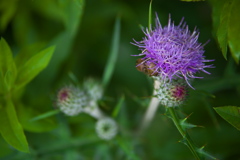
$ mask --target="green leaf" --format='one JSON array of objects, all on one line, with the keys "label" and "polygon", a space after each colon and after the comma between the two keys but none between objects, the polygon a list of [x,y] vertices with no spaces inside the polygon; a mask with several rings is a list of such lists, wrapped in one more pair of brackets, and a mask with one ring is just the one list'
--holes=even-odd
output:
[{"label": "green leaf", "polygon": [[6,28],[8,24],[11,20],[15,13],[18,5],[16,4],[18,4],[18,0],[9,0],[7,1],[0,1],[0,14],[1,12],[0,17],[0,31],[6,30],[4,29]]},{"label": "green leaf", "polygon": [[15,108],[11,100],[9,100],[4,103],[1,104],[0,113],[0,132],[4,139],[12,146],[20,151],[27,152],[29,152],[28,145],[23,129],[21,125],[18,120],[17,114],[16,113]]},{"label": "green leaf", "polygon": [[223,7],[221,11],[220,20],[219,29],[218,27],[217,33],[219,45],[222,51],[222,53],[225,59],[227,59],[227,51],[228,35],[227,31],[228,29],[228,25],[230,13],[229,11],[231,10],[231,3],[232,5],[231,1],[227,1],[229,2],[224,3]]},{"label": "green leaf", "polygon": [[209,0],[209,1],[212,6],[212,13],[213,29],[213,35],[214,33],[216,40],[217,38],[217,32],[220,22],[220,17],[221,13],[224,3],[224,1],[222,0]]},{"label": "green leaf", "polygon": [[214,157],[204,150],[204,146],[202,147],[198,149],[197,148],[198,153],[199,153],[204,157],[206,158],[204,159],[211,159],[216,160],[218,159]]},{"label": "green leaf", "polygon": [[148,21],[149,19],[148,24],[149,31],[152,27],[152,0],[151,0],[149,6],[149,14]]},{"label": "green leaf", "polygon": [[2,93],[9,91],[15,81],[17,74],[17,69],[15,63],[13,59],[11,50],[9,46],[6,41],[2,38],[1,37],[0,44],[0,78],[1,78],[0,83],[2,83],[0,86],[1,92],[4,92]]},{"label": "green leaf", "polygon": [[[36,83],[43,83],[46,85],[37,88],[40,94],[44,92],[55,82],[57,77],[58,77],[60,72],[62,73],[63,72],[59,69],[62,64],[68,57],[71,52],[72,45],[74,44],[75,40],[75,35],[76,35],[79,28],[79,26],[84,9],[84,0],[58,0],[56,5],[60,5],[59,9],[64,13],[63,17],[62,18],[66,26],[64,31],[60,33],[55,37],[52,39],[50,43],[47,44],[52,45],[56,45],[56,51],[54,51],[58,54],[53,54],[53,56],[51,62],[48,66],[36,79]],[[19,21],[20,24],[22,24],[22,21]],[[33,1],[36,2],[38,1]]]},{"label": "green leaf", "polygon": [[44,48],[46,45],[46,43],[41,42],[37,42],[39,43],[36,43],[29,45],[26,46],[21,48],[20,52],[14,57],[14,60],[17,67],[18,68],[22,67],[29,59],[37,53],[44,49]]},{"label": "green leaf", "polygon": [[118,138],[118,142],[117,140],[119,146],[125,153],[128,157],[130,159],[134,160],[138,160],[140,159],[134,152],[133,146],[131,145],[130,141],[126,140],[127,139]]},{"label": "green leaf", "polygon": [[119,48],[120,34],[120,19],[118,16],[115,21],[114,31],[113,35],[111,48],[108,60],[106,65],[105,68],[103,76],[102,85],[103,83],[103,87],[104,89],[107,85],[108,84],[113,72],[115,64],[116,64],[117,56]]},{"label": "green leaf", "polygon": [[229,123],[239,130],[240,130],[240,107],[232,106],[226,106],[222,107],[216,107],[214,108],[217,113],[224,119]]},{"label": "green leaf", "polygon": [[231,51],[232,56],[237,63],[239,62],[240,54],[240,33],[239,35],[240,27],[240,23],[239,19],[240,13],[239,6],[240,8],[240,1],[238,0],[233,0],[232,7],[230,11],[228,33],[228,44]]},{"label": "green leaf", "polygon": [[60,113],[60,110],[51,110],[51,111],[41,114],[31,119],[30,122],[37,121],[48,118],[49,117],[53,116]]},{"label": "green leaf", "polygon": [[240,13],[239,9],[240,5],[240,1],[238,0],[210,0],[211,3],[213,8],[213,14],[212,14],[214,30],[214,34],[215,34],[223,55],[226,60],[227,56],[227,47],[229,47],[231,52],[231,54],[237,64],[239,62],[240,54],[240,48],[239,44],[240,42],[240,36],[238,33],[240,29],[240,24],[239,17]]},{"label": "green leaf", "polygon": [[117,117],[118,114],[120,110],[125,99],[124,94],[120,99],[115,107],[115,108],[112,114],[112,117]]},{"label": "green leaf", "polygon": [[9,146],[7,142],[6,144],[6,142],[0,135],[0,145],[1,149],[0,150],[0,154],[1,160],[2,160],[2,157],[6,156],[12,153],[12,150]]},{"label": "green leaf", "polygon": [[38,53],[29,59],[23,66],[19,68],[19,72],[16,83],[17,87],[22,87],[28,83],[45,68],[48,64],[50,60],[55,49],[56,48],[52,46]]},{"label": "green leaf", "polygon": [[38,115],[40,115],[40,112],[35,109],[37,108],[33,107],[26,107],[19,103],[17,104],[19,104],[16,108],[18,114],[19,120],[21,123],[24,129],[31,132],[44,132],[49,131],[55,128],[56,128],[57,125],[55,120],[53,118],[49,117],[44,117],[44,119],[38,119],[34,121],[31,120]]}]

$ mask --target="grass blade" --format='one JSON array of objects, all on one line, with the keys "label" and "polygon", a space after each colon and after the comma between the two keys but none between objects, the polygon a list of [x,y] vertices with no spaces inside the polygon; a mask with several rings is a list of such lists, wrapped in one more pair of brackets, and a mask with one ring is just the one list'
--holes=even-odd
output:
[{"label": "grass blade", "polygon": [[113,34],[112,45],[107,63],[105,67],[105,69],[104,71],[102,85],[103,83],[103,88],[105,88],[109,82],[110,79],[112,75],[117,58],[118,51],[119,49],[120,33],[120,27],[121,29],[120,23],[120,19],[121,18],[117,17],[115,23],[114,30]]}]

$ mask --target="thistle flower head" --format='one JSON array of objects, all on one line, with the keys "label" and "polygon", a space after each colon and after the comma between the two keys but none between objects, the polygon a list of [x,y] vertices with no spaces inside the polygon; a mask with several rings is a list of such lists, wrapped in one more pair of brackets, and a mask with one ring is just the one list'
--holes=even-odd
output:
[{"label": "thistle flower head", "polygon": [[88,100],[87,97],[86,97],[84,92],[78,88],[74,86],[68,86],[61,88],[58,92],[57,96],[57,100],[56,104],[59,109],[64,113],[69,116],[73,116],[78,115],[81,111],[82,113],[83,107],[87,104]]},{"label": "thistle flower head", "polygon": [[103,119],[99,119],[96,124],[96,131],[99,137],[102,139],[106,140],[110,140],[116,136],[118,128],[117,129],[117,125],[115,121],[111,118],[101,118]]},{"label": "thistle flower head", "polygon": [[189,83],[189,79],[194,78],[203,78],[201,77],[196,77],[195,74],[200,71],[211,74],[204,69],[207,68],[211,68],[213,65],[205,65],[205,62],[210,62],[214,60],[206,60],[204,55],[204,45],[198,42],[199,33],[195,28],[193,32],[189,30],[187,25],[183,22],[183,18],[179,24],[176,27],[169,16],[169,21],[167,26],[162,27],[159,20],[156,15],[156,25],[154,29],[149,28],[144,31],[145,36],[142,41],[135,41],[134,45],[138,46],[142,52],[138,56],[145,56],[141,59],[141,63],[136,66],[137,67],[144,64],[146,68],[144,70],[151,70],[151,75],[156,75],[161,77],[165,82],[167,79],[171,81],[172,79],[179,78],[185,79],[189,86],[193,88]]},{"label": "thistle flower head", "polygon": [[[188,86],[184,80],[182,79],[173,79],[172,81],[168,80],[165,81],[165,84],[160,77],[154,77],[155,81],[157,81],[157,85],[155,85],[155,91],[156,95],[159,100],[161,105],[163,105],[167,107],[173,107],[181,105],[186,100],[188,93],[187,95],[188,90]],[[154,83],[156,84],[156,82]]]}]

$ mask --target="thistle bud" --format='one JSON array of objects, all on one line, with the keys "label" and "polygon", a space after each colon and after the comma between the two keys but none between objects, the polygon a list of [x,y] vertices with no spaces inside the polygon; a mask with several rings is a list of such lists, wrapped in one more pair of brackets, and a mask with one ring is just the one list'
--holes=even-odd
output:
[{"label": "thistle bud", "polygon": [[108,140],[110,140],[116,136],[118,128],[117,129],[117,125],[116,123],[113,119],[109,118],[101,118],[103,119],[99,119],[96,124],[96,131],[98,135],[101,139]]},{"label": "thistle bud", "polygon": [[86,95],[83,91],[76,87],[72,86],[67,86],[62,88],[58,91],[57,98],[57,102],[56,104],[59,109],[64,113],[69,116],[75,116],[82,112],[83,108],[87,103],[87,99]]},{"label": "thistle bud", "polygon": [[97,81],[97,80],[90,78],[89,78],[85,80],[83,84],[84,89],[86,90],[88,94],[90,99],[94,101],[97,101],[101,99],[103,95],[103,89],[100,83],[100,82]]},{"label": "thistle bud", "polygon": [[158,83],[154,83],[159,85],[155,85],[155,91],[156,95],[159,100],[161,105],[163,105],[167,107],[173,107],[181,105],[186,99],[187,95],[188,85],[183,79],[172,79],[171,81],[169,80],[163,82],[161,78],[159,77],[154,77],[155,81],[159,82]]}]

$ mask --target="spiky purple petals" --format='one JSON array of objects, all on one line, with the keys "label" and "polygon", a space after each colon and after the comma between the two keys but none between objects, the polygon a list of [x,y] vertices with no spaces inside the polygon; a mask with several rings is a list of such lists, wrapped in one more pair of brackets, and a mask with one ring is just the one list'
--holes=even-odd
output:
[{"label": "spiky purple petals", "polygon": [[[196,77],[195,74],[200,71],[209,74],[211,74],[204,69],[207,68],[212,68],[212,65],[205,65],[205,62],[210,62],[214,60],[206,60],[204,55],[204,44],[198,43],[199,32],[195,29],[191,33],[187,26],[182,19],[179,25],[175,26],[173,22],[171,22],[171,18],[169,18],[168,26],[162,27],[159,20],[156,15],[156,26],[153,30],[150,28],[143,31],[145,36],[141,42],[135,41],[134,45],[138,46],[142,52],[138,56],[144,56],[142,60],[146,66],[150,66],[148,69],[154,70],[152,74],[159,75],[164,82],[167,79],[171,80],[177,78],[181,78],[185,79],[189,86],[193,88],[188,81],[193,78],[203,78],[201,77]],[[137,65],[143,65],[139,64]]]}]

